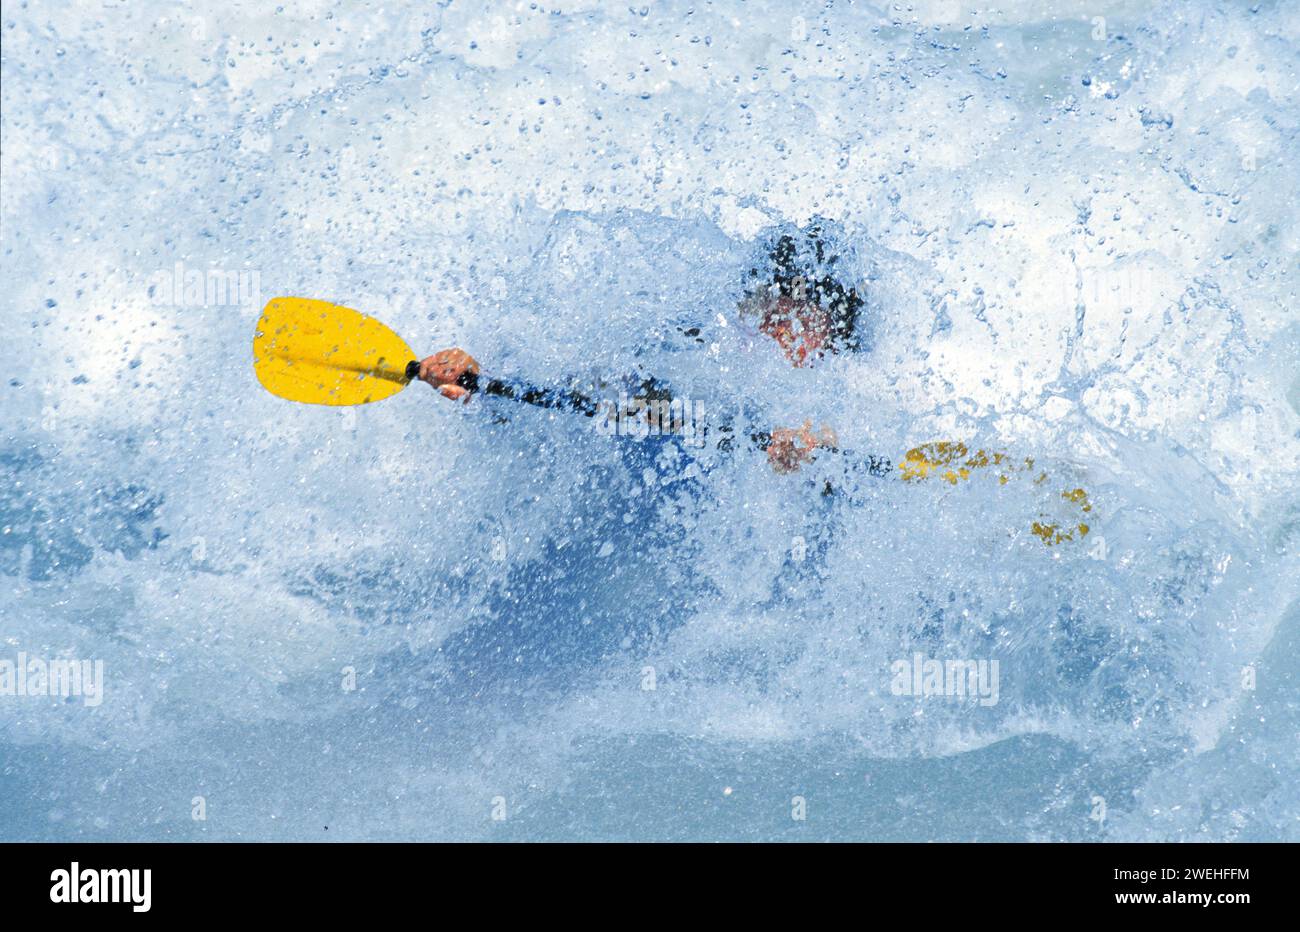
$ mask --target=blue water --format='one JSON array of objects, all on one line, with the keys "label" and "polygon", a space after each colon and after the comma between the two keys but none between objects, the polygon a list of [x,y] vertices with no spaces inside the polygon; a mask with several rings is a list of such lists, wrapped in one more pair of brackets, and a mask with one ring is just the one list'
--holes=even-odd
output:
[{"label": "blue water", "polygon": [[[1297,312],[1300,9],[1286,2],[917,2],[909,4],[481,4],[105,5],[9,4],[4,13],[0,393],[0,839],[874,839],[1249,840],[1300,839],[1300,321]],[[602,435],[584,418],[481,398],[461,409],[419,385],[359,410],[297,406],[266,395],[253,377],[249,346],[261,303],[277,294],[322,297],[374,314],[424,354],[458,344],[490,373],[588,385],[651,372],[717,416],[757,428],[829,423],[845,449],[889,455],[940,439],[1031,458],[1051,479],[904,482],[870,476],[829,454],[792,476],[774,474],[762,453]],[[836,272],[863,293],[862,348],[797,370],[735,311],[774,234],[817,222],[841,256]],[[999,662],[996,702],[898,694],[893,665],[914,658]],[[103,661],[103,698],[4,693],[4,661]],[[1031,522],[1077,520],[1061,490],[1088,492],[1088,536],[1046,547]],[[234,285],[186,293],[187,273]]]}]

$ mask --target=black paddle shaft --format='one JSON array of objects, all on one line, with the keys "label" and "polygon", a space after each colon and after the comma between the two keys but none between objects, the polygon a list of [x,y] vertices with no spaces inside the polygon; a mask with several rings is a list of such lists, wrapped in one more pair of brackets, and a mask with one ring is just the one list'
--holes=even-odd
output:
[{"label": "black paddle shaft", "polygon": [[[465,372],[456,380],[456,384],[472,393],[481,393],[515,400],[539,407],[574,410],[588,417],[593,417],[600,411],[598,402],[583,394],[568,390],[538,387],[524,382],[495,379],[482,380],[477,373]],[[405,372],[408,379],[418,378],[420,362],[412,359],[407,365]]]},{"label": "black paddle shaft", "polygon": [[[477,373],[465,372],[456,380],[456,384],[472,393],[481,392],[485,394],[509,399],[543,408],[572,410],[592,418],[600,412],[599,402],[579,392],[563,389],[537,387],[526,382],[495,379],[482,380]],[[861,460],[871,475],[884,476],[892,472],[893,464],[886,458],[873,455],[855,455],[851,451],[829,448],[829,452],[844,454],[850,459]],[[765,450],[771,444],[771,434],[765,431],[752,433],[749,438],[757,448]],[[406,367],[406,376],[411,379],[418,378],[420,362],[412,360]],[[723,442],[730,447],[731,433],[729,428],[722,428],[726,435]]]}]

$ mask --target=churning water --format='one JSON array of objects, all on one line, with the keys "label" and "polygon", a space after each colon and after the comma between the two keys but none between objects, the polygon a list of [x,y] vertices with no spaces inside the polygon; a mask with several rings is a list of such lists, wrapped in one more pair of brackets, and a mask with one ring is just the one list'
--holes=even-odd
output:
[{"label": "churning water", "polygon": [[[155,3],[7,4],[3,14],[3,432],[0,436],[0,839],[615,838],[732,839],[1300,839],[1300,323],[1297,312],[1300,9],[1288,2],[928,2],[802,6],[759,2],[334,4]],[[358,410],[294,405],[262,392],[251,372],[250,342],[260,305],[275,294],[321,297],[376,315],[424,354],[458,344],[491,372],[550,383],[652,373],[714,414],[758,428],[829,423],[843,447],[900,461],[909,448],[947,440],[1037,463],[1004,485],[987,469],[964,480],[878,478],[831,454],[794,475],[775,475],[762,452],[600,432],[585,418],[482,398],[461,409],[420,386]],[[864,298],[861,351],[795,370],[735,312],[773,234],[817,222]],[[979,668],[975,696],[934,695],[931,661]],[[1086,489],[1088,533],[1047,546],[1032,525],[1079,520],[1073,489]],[[85,671],[80,696],[35,673]]]}]

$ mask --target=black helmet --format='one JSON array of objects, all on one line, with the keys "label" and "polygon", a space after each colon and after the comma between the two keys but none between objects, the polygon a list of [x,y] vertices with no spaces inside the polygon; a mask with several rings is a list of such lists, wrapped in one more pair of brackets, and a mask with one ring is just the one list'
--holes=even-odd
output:
[{"label": "black helmet", "polygon": [[811,300],[829,313],[832,323],[830,346],[834,351],[855,351],[859,349],[858,314],[864,303],[854,287],[846,288],[836,277],[836,266],[841,257],[835,247],[827,243],[827,221],[817,221],[794,233],[783,233],[768,241],[766,268],[751,268],[749,292],[765,292],[770,295]]}]

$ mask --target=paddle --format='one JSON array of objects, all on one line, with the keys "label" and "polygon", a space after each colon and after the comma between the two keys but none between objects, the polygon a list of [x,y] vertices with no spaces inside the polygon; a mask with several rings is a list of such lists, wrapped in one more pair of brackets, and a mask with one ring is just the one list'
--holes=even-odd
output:
[{"label": "paddle", "polygon": [[[268,302],[259,320],[253,343],[254,369],[261,384],[272,394],[295,402],[336,406],[348,406],[375,402],[396,394],[418,376],[419,364],[414,352],[393,330],[373,318],[349,308],[321,300],[293,297],[276,297]],[[465,373],[457,382],[467,390],[511,399],[539,407],[572,409],[590,417],[598,413],[599,404],[583,394]]]},{"label": "paddle", "polygon": [[[377,320],[352,309],[321,300],[279,296],[268,301],[257,324],[253,342],[254,371],[261,385],[274,395],[295,402],[335,406],[372,403],[394,395],[419,376],[419,362],[413,350],[395,332]],[[934,476],[955,485],[979,468],[994,467],[1004,485],[1015,472],[1033,469],[1032,459],[1017,467],[1006,455],[978,450],[972,455],[962,443],[940,442],[913,448],[896,464],[898,476],[908,482]],[[590,418],[600,412],[600,402],[578,392],[465,373],[456,383],[472,393],[482,393],[544,408],[572,410]],[[1087,523],[1062,530],[1058,524],[1033,523],[1032,532],[1050,545],[1088,534]],[[883,476],[895,473],[895,464],[885,457],[865,457],[839,449],[832,451],[861,462],[872,476]],[[1064,500],[1090,513],[1091,505],[1082,488],[1060,493]],[[762,450],[771,443],[770,433],[754,433],[750,439]],[[1045,481],[1045,473],[1034,482]]]},{"label": "paddle", "polygon": [[[278,297],[267,303],[259,321],[253,343],[254,369],[261,384],[273,394],[292,401],[333,406],[359,405],[381,400],[395,394],[418,377],[419,363],[410,347],[394,331],[373,318],[346,307],[310,298]],[[578,392],[465,373],[456,382],[472,393],[482,393],[545,408],[570,409],[591,418],[600,412],[599,402]],[[761,431],[750,438],[762,450],[770,444],[770,434]],[[881,457],[869,457],[869,464],[874,474],[889,463]]]}]

